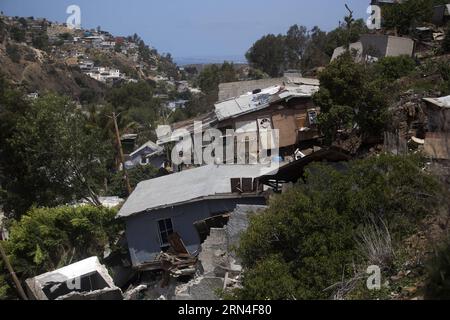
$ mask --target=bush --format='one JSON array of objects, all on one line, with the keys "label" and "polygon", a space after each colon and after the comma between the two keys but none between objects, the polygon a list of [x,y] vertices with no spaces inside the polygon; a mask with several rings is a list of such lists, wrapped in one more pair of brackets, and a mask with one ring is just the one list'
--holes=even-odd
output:
[{"label": "bush", "polygon": [[21,58],[21,56],[20,51],[18,46],[13,44],[7,44],[6,47],[6,52],[7,54],[13,62],[18,63],[20,62]]},{"label": "bush", "polygon": [[399,56],[397,57],[387,57],[383,58],[376,63],[374,67],[379,76],[388,81],[392,81],[408,75],[415,69],[416,63],[411,57],[407,56]]},{"label": "bush", "polygon": [[[268,210],[263,214],[252,218],[249,229],[242,236],[238,253],[242,259],[245,270],[244,275],[244,289],[236,291],[236,297],[243,299],[258,299],[262,297],[273,299],[281,298],[279,292],[294,292],[291,296],[297,299],[327,299],[330,295],[325,289],[345,279],[354,278],[354,265],[368,265],[369,254],[362,255],[356,239],[365,230],[371,229],[374,236],[366,236],[366,244],[375,249],[368,252],[376,259],[382,258],[382,263],[390,262],[391,241],[398,241],[414,232],[418,222],[426,216],[435,213],[444,196],[439,183],[432,177],[423,172],[419,160],[413,157],[384,155],[364,160],[350,162],[341,170],[322,164],[314,164],[307,169],[306,180],[288,191],[271,199]],[[386,237],[384,232],[378,232],[384,223],[389,227],[390,236]],[[278,277],[291,280],[280,282],[275,291],[272,282]],[[376,242],[389,248],[379,250]],[[278,256],[275,262],[273,256]]]},{"label": "bush", "polygon": [[425,298],[435,300],[450,300],[450,240],[449,240],[440,248],[439,248],[433,258],[429,261],[428,266],[428,278],[426,283],[425,292]]},{"label": "bush", "polygon": [[10,238],[6,244],[6,249],[11,258],[11,262],[17,274],[21,276],[22,280],[66,265],[92,256],[103,256],[105,246],[112,244],[116,239],[122,226],[115,218],[116,210],[87,206],[79,207],[33,208],[17,222],[13,223],[10,232]]},{"label": "bush", "polygon": [[358,132],[363,138],[370,137],[377,137],[381,139],[381,134],[388,118],[387,107],[387,97],[385,91],[385,84],[382,86],[371,76],[370,71],[365,65],[355,63],[350,53],[347,52],[335,60],[323,71],[319,74],[320,86],[320,90],[314,97],[315,103],[321,107],[321,113],[319,117],[319,125],[326,138],[326,142],[330,144],[337,139],[338,133],[342,130],[352,130],[352,128],[359,128]]}]

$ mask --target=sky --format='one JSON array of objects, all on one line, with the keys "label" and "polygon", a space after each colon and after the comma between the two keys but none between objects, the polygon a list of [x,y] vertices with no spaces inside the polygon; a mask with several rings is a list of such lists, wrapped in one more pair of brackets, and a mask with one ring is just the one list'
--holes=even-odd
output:
[{"label": "sky", "polygon": [[163,53],[171,53],[176,59],[210,58],[237,60],[244,57],[245,53],[256,40],[269,33],[277,34],[286,32],[289,27],[294,24],[304,25],[310,28],[317,25],[322,29],[328,31],[336,27],[347,13],[344,5],[347,3],[357,18],[367,18],[366,10],[370,0],[223,0],[72,0],[0,0],[0,11],[9,16],[30,16],[46,18],[51,21],[66,22],[69,15],[65,12],[69,5],[78,5],[81,9],[81,22],[83,28],[94,28],[98,26],[114,35],[130,35],[137,33],[145,42]]}]

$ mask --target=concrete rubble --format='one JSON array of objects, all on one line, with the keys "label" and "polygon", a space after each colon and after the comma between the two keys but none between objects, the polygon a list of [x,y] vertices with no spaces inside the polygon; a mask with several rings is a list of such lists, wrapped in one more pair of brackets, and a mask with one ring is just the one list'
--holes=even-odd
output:
[{"label": "concrete rubble", "polygon": [[230,215],[230,219],[227,225],[223,228],[211,228],[210,235],[202,245],[199,257],[199,263],[197,276],[188,283],[177,286],[175,290],[175,300],[215,300],[219,299],[218,293],[225,290],[239,287],[240,279],[242,268],[239,261],[232,249],[238,244],[241,234],[249,227],[249,217],[253,215],[257,214],[266,209],[266,206],[242,205],[238,205],[235,211]]}]

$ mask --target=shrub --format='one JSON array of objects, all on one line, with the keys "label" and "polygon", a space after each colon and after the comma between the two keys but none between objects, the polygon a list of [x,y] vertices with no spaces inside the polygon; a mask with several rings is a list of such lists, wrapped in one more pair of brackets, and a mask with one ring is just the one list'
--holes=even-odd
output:
[{"label": "shrub", "polygon": [[387,57],[383,58],[377,62],[374,66],[377,73],[385,80],[390,81],[398,79],[409,74],[415,69],[416,63],[411,57],[407,56],[400,56],[396,57]]},{"label": "shrub", "polygon": [[20,62],[21,58],[21,56],[20,51],[18,46],[13,44],[7,44],[6,46],[6,50],[7,54],[13,62],[18,63]]},{"label": "shrub", "polygon": [[[329,293],[323,290],[346,279],[353,278],[355,273],[354,265],[367,265],[370,259],[388,265],[391,259],[391,250],[392,242],[402,239],[415,231],[418,222],[427,215],[436,213],[444,195],[438,182],[432,177],[422,171],[420,160],[414,157],[384,155],[382,156],[351,162],[339,170],[329,165],[315,164],[307,169],[306,180],[288,191],[271,199],[269,207],[264,214],[252,218],[249,229],[242,235],[238,254],[242,259],[245,270],[244,275],[244,288],[236,292],[236,297],[246,299],[255,299],[263,297],[274,299],[280,298],[279,291],[291,292],[294,287],[293,296],[297,299],[329,299]],[[356,240],[362,231],[370,229],[369,236],[366,231],[365,244],[372,248],[362,255]],[[281,281],[276,291],[271,282],[278,277],[285,277],[288,272],[290,281]],[[384,230],[380,230],[381,220],[389,226],[390,235]],[[366,222],[372,221],[377,223],[377,229]],[[277,256],[276,263],[273,256]]]},{"label": "shrub", "polygon": [[447,240],[445,244],[440,247],[436,252],[432,259],[428,262],[428,278],[426,283],[425,292],[425,298],[435,300],[450,300],[450,240]]},{"label": "shrub", "polygon": [[10,232],[10,240],[6,243],[8,253],[11,257],[11,262],[22,279],[37,275],[92,256],[103,256],[105,246],[113,243],[122,227],[115,219],[116,210],[86,206],[80,207],[33,208],[17,222],[13,223]]}]

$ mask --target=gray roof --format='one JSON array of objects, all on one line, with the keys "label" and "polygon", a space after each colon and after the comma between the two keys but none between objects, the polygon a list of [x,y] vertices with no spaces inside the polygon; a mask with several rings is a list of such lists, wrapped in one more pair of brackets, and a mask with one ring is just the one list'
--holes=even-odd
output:
[{"label": "gray roof", "polygon": [[132,153],[131,152],[130,157],[133,157],[138,154],[143,150],[148,147],[154,151],[154,153],[159,153],[165,150],[164,149],[164,148],[151,141],[149,141],[143,145],[136,150]]},{"label": "gray roof", "polygon": [[125,203],[119,212],[117,217],[127,217],[136,214],[173,206],[196,201],[211,197],[218,196],[226,197],[232,195],[230,178],[257,178],[274,169],[273,168],[260,165],[208,165],[146,181],[139,183],[134,191]]}]

